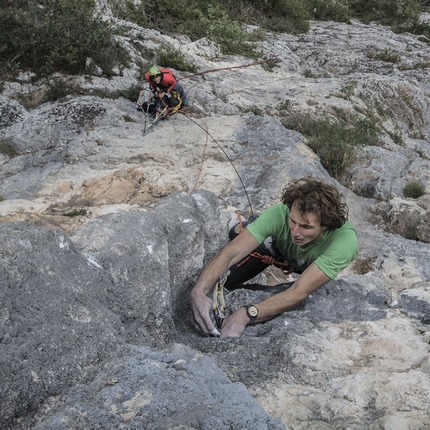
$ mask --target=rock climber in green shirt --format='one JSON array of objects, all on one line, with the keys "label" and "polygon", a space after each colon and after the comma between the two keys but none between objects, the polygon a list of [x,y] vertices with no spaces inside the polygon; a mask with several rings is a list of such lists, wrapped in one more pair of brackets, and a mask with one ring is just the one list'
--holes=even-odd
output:
[{"label": "rock climber in green shirt", "polygon": [[[356,231],[347,220],[348,210],[346,204],[341,202],[341,196],[335,186],[317,180],[311,177],[291,181],[283,190],[282,203],[268,208],[215,256],[202,272],[190,294],[190,300],[194,317],[204,333],[224,337],[240,337],[248,324],[266,321],[300,304],[305,298],[335,277],[358,256],[358,243]],[[290,288],[258,303],[248,304],[227,317],[223,322],[221,334],[216,328],[209,315],[209,311],[212,307],[212,300],[207,294],[223,274],[229,270],[230,273],[224,286],[229,290],[240,288],[241,283],[251,279],[276,261],[279,266],[301,274]]]}]

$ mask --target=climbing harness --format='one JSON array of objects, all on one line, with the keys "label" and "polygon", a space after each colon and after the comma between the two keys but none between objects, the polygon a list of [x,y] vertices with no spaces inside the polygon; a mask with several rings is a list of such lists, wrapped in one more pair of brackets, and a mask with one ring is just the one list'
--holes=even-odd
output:
[{"label": "climbing harness", "polygon": [[216,327],[218,331],[221,331],[222,324],[225,317],[225,306],[226,308],[224,297],[224,291],[223,289],[229,275],[230,275],[230,271],[228,271],[223,275],[221,276],[219,280],[216,284],[214,289],[213,298],[213,311],[215,322]]},{"label": "climbing harness", "polygon": [[294,271],[294,267],[290,264],[289,263],[285,263],[279,260],[277,260],[272,256],[268,255],[264,255],[257,252],[250,252],[247,257],[238,264],[237,263],[237,267],[239,267],[245,263],[252,257],[260,259],[263,263],[268,265],[268,266],[272,265],[281,269],[286,276]]},{"label": "climbing harness", "polygon": [[177,99],[179,103],[174,107],[172,109],[170,113],[173,114],[175,113],[181,108],[182,104],[182,99],[179,93],[175,91],[172,90],[171,92],[171,96]]},{"label": "climbing harness", "polygon": [[[170,115],[174,114],[178,112],[182,105],[182,99],[179,93],[173,90],[169,96],[174,98],[179,102],[175,106],[169,107],[162,98],[159,99],[164,106],[163,110],[159,108],[156,114],[154,119],[147,125],[147,119],[145,115],[145,122],[143,132],[144,136],[147,131],[158,123],[162,119],[166,119]],[[141,110],[145,113],[145,111],[143,108],[144,104],[150,102],[143,102],[142,92],[139,97],[138,104]],[[149,106],[148,104],[145,106]]]}]

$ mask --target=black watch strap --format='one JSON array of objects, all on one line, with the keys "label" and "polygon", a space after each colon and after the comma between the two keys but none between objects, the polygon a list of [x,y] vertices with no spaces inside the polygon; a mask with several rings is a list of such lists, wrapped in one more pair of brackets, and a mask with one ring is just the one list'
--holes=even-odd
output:
[{"label": "black watch strap", "polygon": [[253,323],[257,317],[259,312],[255,305],[250,304],[245,306],[247,312],[247,316],[250,318],[249,324]]}]

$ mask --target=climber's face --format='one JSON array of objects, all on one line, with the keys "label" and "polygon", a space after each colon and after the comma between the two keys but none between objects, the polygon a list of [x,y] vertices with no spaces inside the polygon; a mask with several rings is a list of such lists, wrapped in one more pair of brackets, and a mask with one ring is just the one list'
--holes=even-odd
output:
[{"label": "climber's face", "polygon": [[162,80],[162,76],[163,75],[159,74],[157,75],[156,75],[150,79],[156,84],[159,84]]},{"label": "climber's face", "polygon": [[290,212],[289,225],[293,243],[301,247],[306,247],[320,240],[325,235],[326,227],[321,226],[318,218],[312,213],[301,214],[299,210],[293,205]]}]

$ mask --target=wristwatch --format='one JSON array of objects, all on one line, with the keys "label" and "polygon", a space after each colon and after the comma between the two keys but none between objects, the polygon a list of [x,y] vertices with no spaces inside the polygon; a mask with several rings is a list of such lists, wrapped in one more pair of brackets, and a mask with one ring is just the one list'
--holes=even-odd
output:
[{"label": "wristwatch", "polygon": [[259,310],[253,305],[247,305],[245,306],[247,313],[247,315],[250,319],[249,324],[253,323],[256,318],[257,318]]}]

